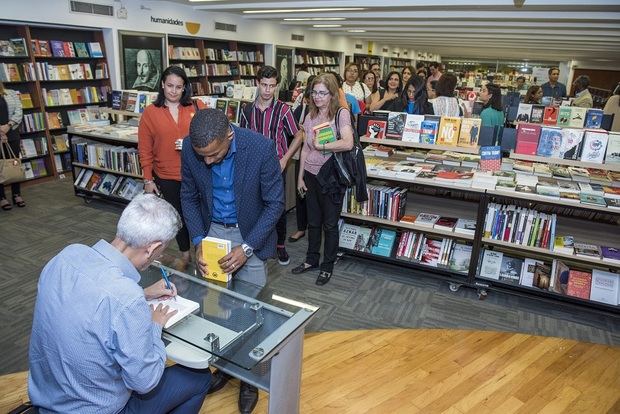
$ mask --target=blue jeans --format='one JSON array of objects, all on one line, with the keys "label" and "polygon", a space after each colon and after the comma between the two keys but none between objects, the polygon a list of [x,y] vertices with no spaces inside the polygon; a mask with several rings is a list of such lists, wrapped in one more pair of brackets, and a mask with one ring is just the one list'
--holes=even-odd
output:
[{"label": "blue jeans", "polygon": [[211,382],[211,372],[207,370],[196,370],[179,365],[175,365],[165,369],[160,381],[155,388],[146,394],[133,393],[121,413],[125,414],[142,413],[153,413],[197,414],[200,410]]}]

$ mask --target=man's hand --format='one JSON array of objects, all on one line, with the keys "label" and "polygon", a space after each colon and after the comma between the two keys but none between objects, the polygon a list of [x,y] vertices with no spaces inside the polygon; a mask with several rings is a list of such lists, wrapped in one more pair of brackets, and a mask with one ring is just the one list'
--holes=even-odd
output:
[{"label": "man's hand", "polygon": [[234,247],[231,252],[222,258],[218,261],[223,271],[227,273],[231,273],[238,270],[246,263],[247,259],[243,250],[240,245]]},{"label": "man's hand", "polygon": [[176,286],[172,283],[170,283],[172,289],[167,289],[165,281],[162,279],[148,287],[144,288],[144,293],[146,300],[160,299],[163,300],[173,297],[177,295],[177,291]]},{"label": "man's hand", "polygon": [[208,274],[208,267],[206,262],[203,257],[202,250],[202,243],[198,243],[196,246],[195,250],[196,256],[197,266],[200,273],[203,277]]},{"label": "man's hand", "polygon": [[283,173],[286,167],[288,162],[287,161],[285,158],[283,158],[279,160],[280,166],[281,173],[282,171]]},{"label": "man's hand", "polygon": [[151,306],[152,314],[152,318],[153,322],[157,323],[162,327],[164,327],[168,320],[178,312],[177,310],[170,310],[169,306],[165,306],[161,303],[155,308],[152,304]]}]

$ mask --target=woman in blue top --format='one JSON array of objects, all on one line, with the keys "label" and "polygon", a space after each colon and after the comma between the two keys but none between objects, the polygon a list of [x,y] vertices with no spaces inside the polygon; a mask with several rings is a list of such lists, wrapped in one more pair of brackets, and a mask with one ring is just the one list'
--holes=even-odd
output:
[{"label": "woman in blue top", "polygon": [[403,90],[402,97],[404,104],[404,111],[410,114],[416,114],[420,115],[433,114],[433,110],[432,106],[428,101],[425,79],[417,75],[410,78],[407,82]]},{"label": "woman in blue top", "polygon": [[497,85],[490,83],[482,86],[479,97],[483,104],[483,109],[480,115],[482,126],[503,126],[505,122],[504,113],[502,109],[501,98],[501,90]]}]

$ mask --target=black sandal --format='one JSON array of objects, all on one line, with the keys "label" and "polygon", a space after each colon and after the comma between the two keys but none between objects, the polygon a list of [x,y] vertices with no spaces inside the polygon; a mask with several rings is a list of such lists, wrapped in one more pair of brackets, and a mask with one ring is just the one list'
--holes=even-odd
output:
[{"label": "black sandal", "polygon": [[2,210],[8,211],[12,209],[12,206],[9,201],[5,198],[1,200],[0,201],[0,208],[2,208]]},{"label": "black sandal", "polygon": [[332,272],[325,271],[321,271],[318,276],[316,281],[315,284],[319,286],[322,286],[328,283],[331,278],[332,274]]},{"label": "black sandal", "polygon": [[[13,196],[13,203],[19,207],[22,208],[26,206],[26,204],[22,197],[19,195],[15,195],[17,196]],[[17,201],[16,199],[18,196],[21,200],[22,201]]]},{"label": "black sandal", "polygon": [[291,243],[294,243],[305,237],[305,233],[299,237],[296,238],[291,236],[288,237],[288,241]]},{"label": "black sandal", "polygon": [[318,268],[318,266],[316,265],[310,265],[304,262],[298,266],[292,269],[292,273],[295,274],[301,274],[310,270]]}]

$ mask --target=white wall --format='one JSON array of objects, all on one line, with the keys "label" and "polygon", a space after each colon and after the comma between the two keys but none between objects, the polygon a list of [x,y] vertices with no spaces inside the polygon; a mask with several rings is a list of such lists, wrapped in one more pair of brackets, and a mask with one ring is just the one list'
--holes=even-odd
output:
[{"label": "white wall", "polygon": [[[112,85],[116,88],[120,87],[119,47],[117,34],[119,30],[153,33],[165,33],[172,35],[193,36],[182,26],[152,22],[150,17],[176,19],[188,22],[200,23],[200,29],[194,36],[204,38],[252,42],[265,44],[318,49],[343,52],[350,55],[354,53],[354,41],[344,36],[334,36],[327,33],[304,30],[295,26],[282,25],[269,21],[248,20],[239,15],[227,13],[216,13],[198,10],[183,4],[165,1],[150,1],[128,0],[117,1],[107,0],[87,0],[96,3],[113,4],[116,13],[122,4],[127,10],[128,19],[69,12],[69,0],[4,0],[0,18],[7,20],[58,25],[69,25],[104,29],[104,35],[110,68],[110,72],[113,76]],[[215,30],[215,21],[237,25],[237,33]],[[265,55],[267,63],[273,64],[274,48],[267,46]],[[291,34],[302,34],[306,39],[302,42],[291,40]]]}]

